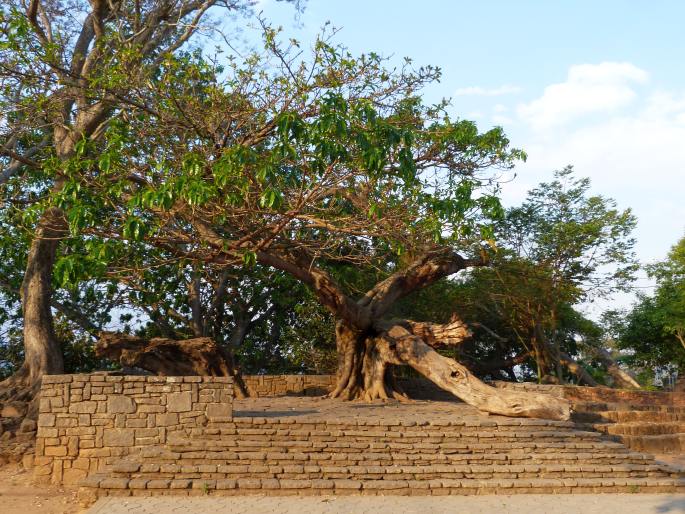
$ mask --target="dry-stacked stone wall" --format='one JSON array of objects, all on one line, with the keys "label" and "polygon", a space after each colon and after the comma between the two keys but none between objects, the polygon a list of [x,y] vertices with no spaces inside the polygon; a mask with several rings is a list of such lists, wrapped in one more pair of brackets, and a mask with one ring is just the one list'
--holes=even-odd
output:
[{"label": "dry-stacked stone wall", "polygon": [[44,376],[42,383],[34,466],[38,480],[72,484],[125,457],[137,454],[145,447],[162,447],[175,438],[191,437],[194,431],[210,422],[232,421],[233,384],[231,377],[198,377],[110,376],[102,374],[87,375],[66,375]]},{"label": "dry-stacked stone wall", "polygon": [[251,396],[258,397],[266,397],[292,395],[316,396],[325,394],[331,390],[335,384],[335,375],[245,375],[243,379]]}]

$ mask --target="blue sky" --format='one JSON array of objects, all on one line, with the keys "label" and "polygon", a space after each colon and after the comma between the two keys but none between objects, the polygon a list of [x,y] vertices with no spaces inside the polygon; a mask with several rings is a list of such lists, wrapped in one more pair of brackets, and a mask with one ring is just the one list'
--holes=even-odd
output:
[{"label": "blue sky", "polygon": [[[451,97],[455,115],[476,121],[483,130],[501,124],[515,145],[527,151],[530,160],[517,168],[517,179],[503,186],[504,201],[511,205],[521,201],[526,191],[541,181],[551,179],[552,171],[573,163],[578,174],[592,178],[594,192],[617,199],[620,207],[631,207],[639,218],[637,254],[644,263],[663,258],[670,248],[685,232],[685,71],[685,36],[681,28],[685,15],[685,1],[470,1],[310,0],[297,23],[291,7],[273,0],[261,0],[258,5],[265,17],[305,44],[311,42],[326,20],[342,29],[336,38],[354,53],[373,51],[400,61],[406,55],[419,64],[434,64],[443,70],[442,81],[425,92],[429,100]],[[637,286],[649,286],[643,278]]]}]

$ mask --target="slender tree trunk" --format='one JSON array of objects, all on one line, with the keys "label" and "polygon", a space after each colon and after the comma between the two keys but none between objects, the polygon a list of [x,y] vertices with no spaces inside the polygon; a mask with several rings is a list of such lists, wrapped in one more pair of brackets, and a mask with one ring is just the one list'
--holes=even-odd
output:
[{"label": "slender tree trunk", "polygon": [[52,272],[56,259],[59,242],[66,232],[66,224],[60,210],[52,208],[45,212],[40,221],[28,253],[26,272],[22,283],[21,296],[24,321],[23,339],[24,345],[24,363],[15,375],[8,379],[7,384],[35,387],[44,374],[57,374],[65,372],[62,350],[55,334],[51,309],[52,285]]},{"label": "slender tree trunk", "polygon": [[536,361],[538,369],[538,379],[540,383],[547,384],[554,384],[559,383],[559,378],[557,372],[556,366],[558,359],[554,359],[553,351],[545,335],[542,327],[537,323],[532,331],[531,338],[531,344],[533,348],[534,357]]},{"label": "slender tree trunk", "polygon": [[589,351],[606,366],[608,372],[614,380],[614,385],[619,388],[632,389],[641,389],[640,384],[630,374],[623,370],[607,351],[602,348],[589,347]]},{"label": "slender tree trunk", "polygon": [[580,364],[567,354],[562,352],[560,355],[560,364],[564,365],[567,369],[577,377],[579,381],[579,385],[585,385],[595,387],[599,385],[594,379]]},{"label": "slender tree trunk", "polygon": [[200,275],[197,271],[193,271],[191,279],[188,286],[188,293],[191,310],[191,328],[195,337],[201,337],[206,334],[205,326],[208,320],[205,320],[202,310],[201,293],[201,279]]}]

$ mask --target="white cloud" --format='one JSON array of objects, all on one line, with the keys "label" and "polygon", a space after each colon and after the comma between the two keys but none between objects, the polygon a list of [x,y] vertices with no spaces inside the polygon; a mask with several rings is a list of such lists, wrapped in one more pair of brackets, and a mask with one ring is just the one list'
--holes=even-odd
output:
[{"label": "white cloud", "polygon": [[475,120],[483,118],[483,112],[479,111],[470,111],[472,112],[467,113],[465,117],[465,119],[471,120]]},{"label": "white cloud", "polygon": [[[685,95],[653,91],[643,102],[637,101],[631,112],[578,126],[567,127],[553,138],[534,131],[519,144],[528,152],[528,162],[517,168],[520,181],[530,187],[542,180],[549,180],[552,171],[573,164],[578,175],[592,178],[592,191],[616,199],[621,208],[631,207],[639,220],[636,232],[638,257],[644,261],[661,258],[685,231],[685,204],[682,200],[685,193]],[[519,199],[520,193],[518,189],[507,194],[512,204]]]},{"label": "white cloud", "polygon": [[494,125],[501,126],[503,127],[512,125],[515,121],[509,117],[504,115],[497,114],[492,116],[491,120]]},{"label": "white cloud", "polygon": [[649,77],[647,72],[630,63],[604,62],[596,65],[586,64],[571,66],[565,82],[550,85],[546,87],[541,97],[528,103],[520,104],[517,109],[519,116],[536,130],[542,130],[566,124],[583,116],[594,113],[610,113],[628,105],[638,97],[633,85],[646,83]]},{"label": "white cloud", "polygon": [[486,96],[488,97],[499,96],[517,93],[521,91],[521,87],[506,84],[495,88],[485,88],[478,86],[465,87],[457,89],[454,93],[455,96]]}]

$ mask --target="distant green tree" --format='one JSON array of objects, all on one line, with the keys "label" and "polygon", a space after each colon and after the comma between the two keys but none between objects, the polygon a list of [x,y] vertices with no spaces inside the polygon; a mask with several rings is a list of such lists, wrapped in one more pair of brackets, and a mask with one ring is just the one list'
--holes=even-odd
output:
[{"label": "distant green tree", "polygon": [[654,368],[670,364],[676,366],[681,374],[685,373],[685,238],[681,238],[672,248],[665,260],[647,268],[649,275],[656,280],[656,288],[653,295],[643,295],[625,317],[619,332],[618,342],[621,348],[632,351],[628,359],[635,364]]}]

